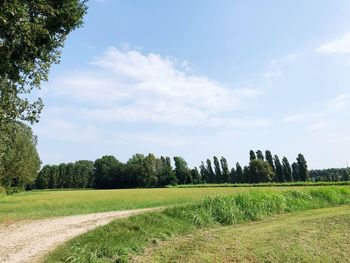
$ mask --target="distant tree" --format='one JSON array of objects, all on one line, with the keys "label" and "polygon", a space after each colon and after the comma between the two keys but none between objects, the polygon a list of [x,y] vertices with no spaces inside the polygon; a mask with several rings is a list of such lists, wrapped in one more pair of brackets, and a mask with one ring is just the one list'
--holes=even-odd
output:
[{"label": "distant tree", "polygon": [[309,181],[309,179],[308,168],[307,163],[303,155],[301,154],[299,154],[297,158],[297,162],[298,166],[299,176],[301,181]]},{"label": "distant tree", "polygon": [[268,162],[263,161],[259,159],[257,159],[251,161],[249,167],[250,182],[253,183],[271,182],[274,175],[274,173],[271,167]]},{"label": "distant tree", "polygon": [[200,166],[199,166],[201,178],[202,178],[202,183],[208,183],[209,181],[209,173],[206,167],[203,162],[204,161],[202,161]]},{"label": "distant tree", "polygon": [[127,162],[124,168],[123,175],[124,173],[124,182],[126,187],[143,187],[143,164],[145,157],[143,154],[134,154]]},{"label": "distant tree", "polygon": [[154,187],[158,185],[157,168],[157,161],[156,157],[152,154],[150,152],[145,158],[143,162],[142,173],[143,185],[146,187]]},{"label": "distant tree", "polygon": [[251,149],[249,154],[250,156],[250,161],[257,159],[256,158],[255,152],[252,150]]},{"label": "distant tree", "polygon": [[[96,160],[94,164],[94,181],[95,185],[93,185],[97,188],[115,188],[115,182],[114,178],[117,168],[120,168],[121,163],[113,156],[103,156],[103,157]],[[70,164],[68,164],[67,167],[67,177],[71,176],[70,175],[69,168]]]},{"label": "distant tree", "polygon": [[159,186],[174,185],[178,184],[177,183],[177,178],[175,173],[171,165],[171,161],[169,157],[163,158],[165,157],[161,157],[161,158],[157,160],[158,165],[157,166],[157,172],[158,176]]},{"label": "distant tree", "polygon": [[238,180],[237,173],[234,167],[232,167],[230,174],[230,179],[231,177],[230,183],[238,183]]},{"label": "distant tree", "polygon": [[244,166],[243,171],[243,179],[242,183],[251,183],[251,176],[249,166]]},{"label": "distant tree", "polygon": [[195,168],[191,169],[191,176],[193,183],[194,184],[198,184],[202,183],[201,176],[196,166]]},{"label": "distant tree", "polygon": [[258,159],[262,161],[264,161],[264,156],[261,150],[258,150],[256,153],[256,155],[257,159]]},{"label": "distant tree", "polygon": [[274,172],[276,172],[276,170],[273,159],[272,153],[268,150],[266,150],[265,153],[265,158],[266,160],[270,165]]},{"label": "distant tree", "polygon": [[283,173],[284,177],[287,182],[293,182],[292,169],[288,160],[286,157],[283,157],[282,162],[283,169]]},{"label": "distant tree", "polygon": [[279,182],[285,182],[285,179],[283,171],[283,167],[278,156],[276,154],[274,157],[274,162],[276,170],[276,181]]},{"label": "distant tree", "polygon": [[298,164],[294,162],[292,165],[292,174],[294,181],[300,181],[299,169]]},{"label": "distant tree", "polygon": [[35,188],[40,189],[47,189],[49,184],[49,179],[51,166],[49,165],[45,165],[40,171],[37,176],[35,182]]},{"label": "distant tree", "polygon": [[181,157],[177,156],[178,157],[174,157],[175,167],[175,173],[179,184],[186,184],[190,179],[188,178],[191,178],[190,169],[189,169],[186,161]]},{"label": "distant tree", "polygon": [[236,166],[236,173],[237,183],[243,183],[245,182],[244,173],[243,175],[243,170],[240,164],[237,161]]},{"label": "distant tree", "polygon": [[220,166],[220,163],[217,157],[215,155],[213,159],[215,175],[215,180],[212,182],[216,183],[220,183],[223,182],[222,178],[222,174]]},{"label": "distant tree", "polygon": [[207,159],[207,166],[206,168],[208,172],[209,177],[208,180],[209,183],[214,183],[215,181],[215,173],[214,173],[210,159]]},{"label": "distant tree", "polygon": [[228,165],[226,158],[222,157],[221,157],[220,161],[221,165],[222,175],[222,181],[220,182],[225,183],[231,183],[232,181],[230,177],[230,173]]}]

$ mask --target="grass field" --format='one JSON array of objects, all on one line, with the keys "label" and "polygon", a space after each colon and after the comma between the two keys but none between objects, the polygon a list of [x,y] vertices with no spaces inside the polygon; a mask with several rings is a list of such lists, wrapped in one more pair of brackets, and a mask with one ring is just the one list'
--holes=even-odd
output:
[{"label": "grass field", "polygon": [[143,255],[134,258],[133,262],[350,262],[349,254],[350,248],[350,206],[318,209],[290,214],[280,215],[262,221],[246,223],[234,226],[223,227],[201,231],[197,231],[190,235],[182,236],[160,243],[156,246],[150,246]]},{"label": "grass field", "polygon": [[109,190],[50,191],[35,191],[25,192],[9,196],[0,195],[0,223],[9,222],[25,219],[33,219],[60,216],[119,210],[162,206],[178,204],[182,204],[198,200],[205,196],[219,194],[238,193],[255,190],[262,191],[277,191],[289,189],[306,189],[311,187],[281,187],[237,187],[233,188],[227,187],[181,188],[143,189]]},{"label": "grass field", "polygon": [[[346,259],[341,252],[344,245],[348,247],[349,241],[340,244],[328,258],[318,250],[318,246],[326,245],[327,241],[321,239],[326,237],[334,231],[334,245],[344,241],[347,237],[341,236],[342,231],[349,231],[349,223],[343,224],[350,216],[350,208],[344,205],[350,205],[350,187],[323,187],[310,189],[281,191],[257,191],[211,197],[187,205],[174,207],[158,212],[152,212],[116,221],[73,239],[45,257],[44,262],[126,262],[130,260],[150,262],[158,261],[163,262],[201,262],[250,261],[281,262],[305,259],[309,263],[316,252],[321,253],[317,259]],[[321,208],[338,206],[343,205],[334,216],[343,216],[342,211],[348,211],[345,217],[325,219],[315,210],[299,214],[295,212]],[[273,219],[286,218],[284,222],[280,223],[280,228],[273,224],[269,227],[259,220],[285,213],[292,214]],[[237,246],[237,256],[235,250],[224,252],[242,241],[241,247]],[[257,232],[245,230],[244,226],[255,226]],[[290,247],[290,253],[283,258],[283,250]],[[322,232],[330,222],[334,229]],[[294,242],[289,236],[293,237],[293,232],[284,232],[289,229],[296,231]],[[256,248],[250,258],[246,258],[249,254],[252,247]],[[242,227],[240,234],[236,235],[235,231]],[[330,210],[326,215],[331,216],[334,210]],[[308,249],[316,251],[308,255]],[[314,242],[311,247],[309,248],[309,242]],[[245,223],[251,221],[260,221],[253,223]],[[298,246],[302,247],[299,253]],[[266,224],[274,221],[268,220]],[[271,241],[271,245],[265,244]]]}]

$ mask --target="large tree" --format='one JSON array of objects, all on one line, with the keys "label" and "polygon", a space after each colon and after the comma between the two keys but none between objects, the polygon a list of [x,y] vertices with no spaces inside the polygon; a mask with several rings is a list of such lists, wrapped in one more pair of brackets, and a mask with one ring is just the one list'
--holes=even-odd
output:
[{"label": "large tree", "polygon": [[287,182],[293,182],[292,169],[288,160],[286,157],[283,157],[282,162],[283,169],[283,173],[284,177]]},{"label": "large tree", "polygon": [[222,173],[219,160],[218,159],[215,155],[213,159],[215,174],[215,180],[212,182],[217,183],[222,183]]},{"label": "large tree", "polygon": [[265,152],[265,158],[266,160],[270,165],[273,170],[273,171],[277,171],[276,170],[274,163],[273,158],[271,151],[267,150]]},{"label": "large tree", "polygon": [[[16,122],[11,124],[12,134],[7,136],[12,137],[9,142],[6,154],[0,155],[0,185],[3,185],[5,188],[10,187],[17,187],[23,189],[28,185],[34,182],[36,175],[40,168],[40,160],[36,149],[37,139],[33,134],[31,128],[21,123]],[[0,137],[5,134],[2,132]]]},{"label": "large tree", "polygon": [[276,175],[276,181],[279,182],[284,182],[286,181],[284,175],[283,171],[283,167],[278,156],[276,154],[274,157],[275,170],[276,169],[275,171]]},{"label": "large tree", "polygon": [[182,157],[178,156],[176,157],[174,157],[175,167],[175,173],[179,184],[184,184],[190,181],[191,173],[191,172],[186,161]]},{"label": "large tree", "polygon": [[298,168],[300,180],[303,181],[309,181],[309,179],[308,168],[307,163],[303,155],[300,153],[299,155],[298,153],[297,162]]},{"label": "large tree", "polygon": [[1,0],[0,5],[0,122],[0,131],[3,131],[7,125],[15,120],[24,120],[32,123],[37,121],[43,105],[41,99],[34,100],[30,100],[28,95],[35,89],[40,87],[41,82],[47,80],[50,67],[53,63],[59,63],[60,53],[67,35],[73,30],[82,24],[82,19],[86,11],[86,7],[85,0]]},{"label": "large tree", "polygon": [[251,161],[249,166],[250,182],[253,183],[271,182],[273,177],[274,177],[274,173],[271,167],[268,162],[260,160],[261,159],[256,159]]}]

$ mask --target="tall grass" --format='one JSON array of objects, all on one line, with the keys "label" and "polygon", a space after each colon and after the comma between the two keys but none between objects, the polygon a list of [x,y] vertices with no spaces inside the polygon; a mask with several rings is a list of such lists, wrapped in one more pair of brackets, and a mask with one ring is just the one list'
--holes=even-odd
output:
[{"label": "tall grass", "polygon": [[278,183],[274,182],[266,183],[237,183],[233,184],[229,183],[217,184],[189,184],[173,186],[170,185],[165,187],[169,188],[197,188],[218,187],[269,187],[290,186],[341,186],[350,185],[350,181],[327,182],[322,181],[318,182],[307,181],[309,182],[290,182]]},{"label": "tall grass", "polygon": [[106,226],[97,229],[74,239],[58,249],[52,254],[45,258],[45,262],[126,262],[132,254],[141,253],[145,247],[176,235],[187,234],[198,229],[241,223],[241,222],[258,220],[276,214],[347,204],[350,204],[350,187],[326,187],[321,189],[301,190],[290,190],[278,192],[247,192],[236,195],[220,195],[213,197],[208,197],[198,202],[188,205],[173,207],[160,212],[152,212],[125,219],[115,221]]}]

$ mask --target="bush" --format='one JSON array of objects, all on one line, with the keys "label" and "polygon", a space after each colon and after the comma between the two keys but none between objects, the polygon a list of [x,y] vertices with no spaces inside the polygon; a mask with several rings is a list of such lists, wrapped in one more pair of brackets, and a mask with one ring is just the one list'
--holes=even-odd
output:
[{"label": "bush", "polygon": [[6,194],[8,195],[12,195],[16,193],[19,193],[20,191],[21,190],[17,187],[8,187],[10,188],[6,188]]}]

